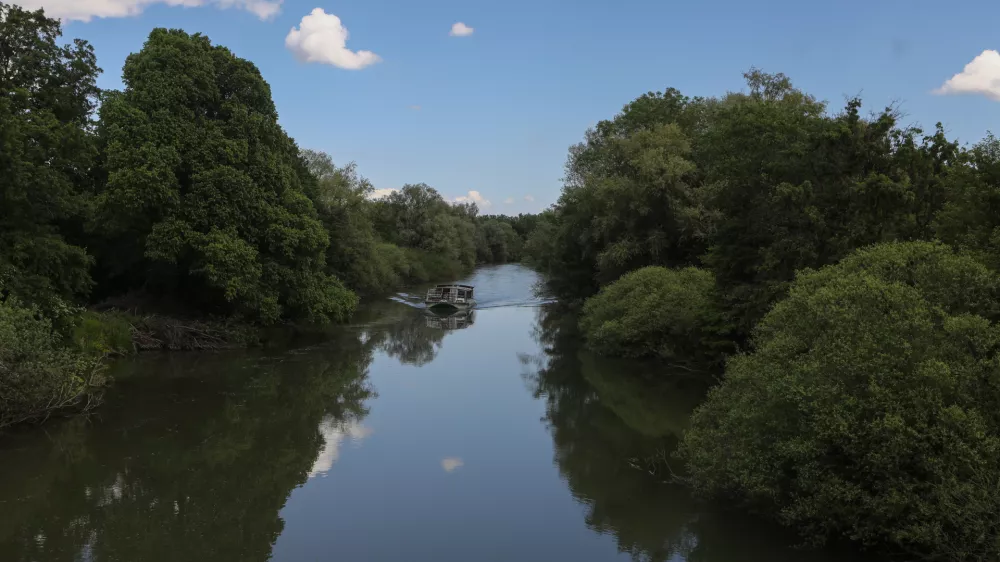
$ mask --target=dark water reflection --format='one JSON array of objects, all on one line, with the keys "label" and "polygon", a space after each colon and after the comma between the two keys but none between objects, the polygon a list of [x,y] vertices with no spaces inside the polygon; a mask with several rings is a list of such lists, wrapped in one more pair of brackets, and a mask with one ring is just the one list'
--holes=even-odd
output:
[{"label": "dark water reflection", "polygon": [[665,464],[655,461],[669,455],[704,389],[689,375],[631,363],[602,360],[580,350],[567,317],[536,294],[534,273],[515,265],[481,270],[470,280],[489,306],[470,315],[444,319],[396,302],[370,304],[356,322],[323,345],[294,351],[146,356],[117,365],[118,380],[100,414],[0,439],[0,561],[166,561],[487,560],[812,561],[829,561],[832,557],[788,549],[789,537],[694,503],[681,488],[666,484]]}]

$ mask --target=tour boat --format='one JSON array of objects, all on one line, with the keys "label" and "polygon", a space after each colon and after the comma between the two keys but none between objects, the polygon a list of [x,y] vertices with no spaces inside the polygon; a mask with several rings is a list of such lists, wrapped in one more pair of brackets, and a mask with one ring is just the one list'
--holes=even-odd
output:
[{"label": "tour boat", "polygon": [[476,306],[476,301],[474,298],[474,287],[468,285],[446,284],[436,286],[428,291],[425,300],[426,306],[431,309],[468,309]]}]

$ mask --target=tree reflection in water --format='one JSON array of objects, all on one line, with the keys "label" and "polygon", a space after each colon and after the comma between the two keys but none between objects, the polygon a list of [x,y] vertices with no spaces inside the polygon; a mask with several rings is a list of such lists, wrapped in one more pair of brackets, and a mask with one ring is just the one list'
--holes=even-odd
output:
[{"label": "tree reflection in water", "polygon": [[671,482],[668,462],[690,415],[707,390],[702,377],[693,377],[686,371],[671,373],[665,366],[599,358],[581,348],[573,317],[554,305],[539,308],[534,334],[544,352],[538,356],[522,355],[526,383],[536,397],[546,402],[546,421],[554,441],[556,464],[575,498],[586,507],[586,523],[593,531],[614,536],[620,551],[629,553],[634,560],[656,562],[674,560],[706,562],[779,562],[832,560],[825,555],[786,548],[796,539],[776,532],[773,528],[703,506],[691,499],[684,488]]},{"label": "tree reflection in water", "polygon": [[79,418],[48,427],[51,439],[39,440],[37,434],[5,439],[0,481],[0,560],[67,560],[174,561],[178,560],[265,561],[284,525],[278,514],[292,490],[306,481],[324,461],[320,452],[328,449],[331,432],[321,432],[322,427],[359,428],[373,394],[364,377],[372,355],[355,338],[277,358],[260,354],[174,355],[147,356],[118,366],[119,380],[99,418]]},{"label": "tree reflection in water", "polygon": [[445,337],[450,331],[471,327],[475,319],[475,311],[457,311],[451,314],[444,314],[414,308],[396,303],[387,303],[376,308],[364,322],[363,340],[368,348],[379,350],[405,364],[422,366],[434,360],[443,343]]},{"label": "tree reflection in water", "polygon": [[440,330],[455,330],[468,328],[474,324],[475,318],[475,310],[459,310],[444,313],[433,311],[425,311],[424,316],[427,327]]}]

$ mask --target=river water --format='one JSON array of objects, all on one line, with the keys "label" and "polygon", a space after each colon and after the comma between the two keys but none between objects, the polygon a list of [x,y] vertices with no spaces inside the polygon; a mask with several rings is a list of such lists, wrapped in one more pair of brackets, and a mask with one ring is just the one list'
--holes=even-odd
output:
[{"label": "river water", "polygon": [[419,292],[364,306],[356,321],[315,346],[245,352],[153,354],[115,364],[116,381],[96,415],[59,422],[0,438],[0,561],[186,562],[209,561],[545,561],[834,562],[832,555],[793,549],[794,537],[691,500],[681,488],[668,483],[662,458],[667,458],[704,390],[686,373],[665,374],[662,367],[599,359],[579,349],[570,320],[538,293],[536,273],[516,265],[482,268],[464,282],[476,285],[480,310],[448,319],[428,315],[418,306]]}]

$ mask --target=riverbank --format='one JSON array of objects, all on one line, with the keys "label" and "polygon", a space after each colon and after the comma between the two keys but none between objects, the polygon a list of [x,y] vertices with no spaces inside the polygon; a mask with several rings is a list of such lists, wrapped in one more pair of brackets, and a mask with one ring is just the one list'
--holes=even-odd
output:
[{"label": "riverbank", "polygon": [[[114,380],[105,374],[110,362],[146,352],[219,351],[264,347],[287,348],[292,346],[321,342],[339,329],[337,323],[314,324],[284,320],[266,326],[233,318],[200,315],[193,309],[177,302],[134,294],[109,300],[91,309],[71,313],[55,324],[15,301],[0,304],[0,318],[7,317],[8,323],[0,322],[0,336],[6,326],[8,343],[0,346],[0,358],[14,356],[13,332],[34,333],[34,344],[26,345],[16,353],[18,360],[0,361],[0,404],[4,405],[4,415],[0,415],[0,431],[13,425],[39,423],[58,417],[91,412],[100,406],[104,388]],[[418,304],[432,277],[425,269],[418,269],[408,278],[416,290],[415,300]],[[391,297],[386,295],[368,297],[352,315],[350,321],[365,316],[371,305]],[[443,269],[452,280],[467,274],[454,264]],[[128,306],[128,312],[115,308]],[[14,395],[16,400],[3,398]]]}]

